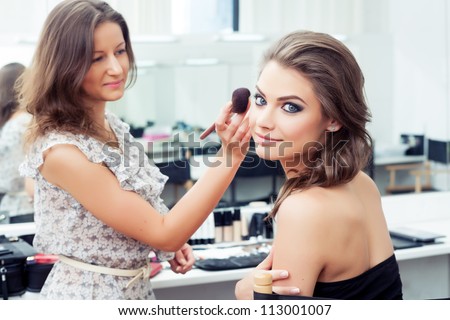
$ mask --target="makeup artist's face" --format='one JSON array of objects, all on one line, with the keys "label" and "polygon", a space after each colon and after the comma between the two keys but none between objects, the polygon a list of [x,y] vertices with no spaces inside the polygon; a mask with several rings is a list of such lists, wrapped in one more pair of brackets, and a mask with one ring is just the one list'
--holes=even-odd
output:
[{"label": "makeup artist's face", "polygon": [[251,107],[249,116],[253,139],[256,143],[256,152],[261,158],[273,160],[280,160],[282,164],[299,157],[307,152],[307,148],[312,146],[310,142],[321,141],[330,121],[322,115],[322,107],[315,93],[311,82],[295,70],[286,68],[271,60],[264,68],[257,82],[254,101]]},{"label": "makeup artist's face", "polygon": [[114,101],[120,99],[123,95],[129,68],[129,61],[124,38],[120,27],[118,24],[110,22],[101,23],[95,30],[94,35],[94,53],[92,59],[92,64],[85,77],[82,84],[82,88],[87,96],[88,103],[92,106],[103,105],[108,101]]}]

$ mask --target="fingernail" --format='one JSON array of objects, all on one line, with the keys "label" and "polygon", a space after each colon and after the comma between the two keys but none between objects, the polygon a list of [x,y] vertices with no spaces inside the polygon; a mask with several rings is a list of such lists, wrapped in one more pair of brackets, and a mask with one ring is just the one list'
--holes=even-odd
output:
[{"label": "fingernail", "polygon": [[187,263],[185,259],[181,259],[180,262],[183,266],[184,265]]},{"label": "fingernail", "polygon": [[280,273],[280,277],[284,278],[288,277],[288,272],[287,271],[283,271]]},{"label": "fingernail", "polygon": [[301,291],[297,288],[293,288],[295,289],[291,289],[290,292],[292,294],[299,294],[300,292]]}]

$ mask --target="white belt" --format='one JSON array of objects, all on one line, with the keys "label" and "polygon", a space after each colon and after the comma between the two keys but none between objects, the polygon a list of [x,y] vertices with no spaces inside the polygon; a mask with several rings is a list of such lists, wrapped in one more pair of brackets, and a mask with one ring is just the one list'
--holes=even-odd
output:
[{"label": "white belt", "polygon": [[127,283],[126,288],[127,288],[135,282],[141,278],[144,279],[149,279],[151,271],[151,267],[150,263],[143,267],[138,269],[123,269],[104,267],[90,264],[83,262],[61,255],[59,255],[59,261],[79,269],[98,273],[126,277],[134,277]]}]

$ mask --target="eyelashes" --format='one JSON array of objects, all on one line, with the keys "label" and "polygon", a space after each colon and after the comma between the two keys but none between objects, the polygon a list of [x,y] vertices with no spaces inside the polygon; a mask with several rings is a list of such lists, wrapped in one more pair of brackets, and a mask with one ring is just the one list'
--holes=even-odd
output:
[{"label": "eyelashes", "polygon": [[295,113],[299,112],[303,110],[303,107],[299,106],[299,105],[288,102],[287,103],[283,105],[282,109],[289,113]]},{"label": "eyelashes", "polygon": [[[126,49],[125,48],[123,49],[118,49],[115,53],[114,52],[115,56],[119,56],[127,53]],[[92,61],[92,63],[98,62],[102,61],[105,57],[104,55],[99,55],[101,56],[94,57]]]},{"label": "eyelashes", "polygon": [[256,105],[261,106],[267,104],[267,102],[265,100],[260,94],[256,93],[255,95],[254,93],[254,100]]},{"label": "eyelashes", "polygon": [[[305,108],[304,107],[295,103],[289,102],[285,102],[281,107],[281,109],[288,113],[296,113],[301,111]],[[267,105],[267,101],[264,98],[264,97],[257,93],[255,94],[254,95],[254,100],[256,105],[259,106],[263,106]]]}]

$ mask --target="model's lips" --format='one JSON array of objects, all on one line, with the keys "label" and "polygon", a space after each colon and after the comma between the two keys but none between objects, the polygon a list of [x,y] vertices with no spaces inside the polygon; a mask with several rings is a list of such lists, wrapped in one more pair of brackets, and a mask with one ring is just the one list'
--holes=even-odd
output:
[{"label": "model's lips", "polygon": [[255,142],[262,145],[272,145],[283,140],[279,139],[270,138],[270,134],[264,135],[256,133],[255,134],[256,137]]},{"label": "model's lips", "polygon": [[118,80],[116,81],[108,82],[104,84],[104,86],[113,87],[113,88],[118,87],[120,87],[123,82],[123,80]]}]

